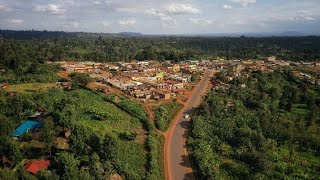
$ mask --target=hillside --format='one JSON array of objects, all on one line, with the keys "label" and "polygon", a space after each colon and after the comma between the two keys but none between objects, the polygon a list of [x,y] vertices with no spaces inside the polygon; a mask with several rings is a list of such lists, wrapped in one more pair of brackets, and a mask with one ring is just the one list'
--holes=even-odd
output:
[{"label": "hillside", "polygon": [[[104,179],[111,176],[119,175],[126,179],[162,179],[162,156],[158,157],[161,153],[162,142],[161,138],[154,133],[152,127],[147,128],[148,121],[127,111],[119,105],[114,104],[101,94],[89,90],[79,89],[71,91],[66,91],[58,89],[52,89],[47,91],[37,92],[25,92],[11,96],[6,92],[2,90],[0,98],[0,113],[1,141],[0,146],[1,162],[0,179],[8,179],[9,177],[34,178],[42,179],[44,178],[55,179],[58,177],[66,179]],[[43,114],[32,119],[43,123],[43,127],[31,130],[17,137],[13,140],[12,133],[20,124],[25,123],[28,118],[37,111]],[[34,160],[49,160],[50,164],[47,170],[42,170],[35,175],[25,173],[26,167],[25,163]],[[145,113],[138,103],[131,105],[131,109],[139,109],[141,113]]]}]

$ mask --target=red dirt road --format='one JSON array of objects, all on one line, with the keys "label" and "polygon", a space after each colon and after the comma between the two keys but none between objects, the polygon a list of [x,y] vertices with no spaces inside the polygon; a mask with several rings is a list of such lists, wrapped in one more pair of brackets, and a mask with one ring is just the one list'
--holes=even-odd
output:
[{"label": "red dirt road", "polygon": [[193,113],[194,109],[201,103],[202,97],[206,92],[210,79],[215,71],[212,70],[207,70],[203,78],[192,91],[191,95],[185,105],[180,111],[175,118],[169,130],[165,135],[164,159],[165,167],[165,178],[168,180],[173,180],[194,179],[193,175],[192,170],[187,152],[186,142],[188,133],[188,129],[190,122],[190,118],[185,120],[184,116],[187,114],[189,115]]}]

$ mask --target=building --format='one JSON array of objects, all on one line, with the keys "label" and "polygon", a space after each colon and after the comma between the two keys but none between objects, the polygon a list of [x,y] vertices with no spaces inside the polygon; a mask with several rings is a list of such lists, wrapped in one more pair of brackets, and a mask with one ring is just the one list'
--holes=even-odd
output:
[{"label": "building", "polygon": [[161,73],[156,74],[156,76],[155,76],[157,81],[162,81],[164,79],[164,75],[161,71]]},{"label": "building", "polygon": [[274,56],[270,56],[272,57],[268,57],[266,61],[270,63],[272,63],[276,61],[276,57]]},{"label": "building", "polygon": [[169,66],[168,69],[175,72],[179,72],[180,70],[180,65],[176,64],[172,65],[174,66]]},{"label": "building", "polygon": [[5,89],[9,86],[8,83],[0,83],[0,89]]},{"label": "building", "polygon": [[165,82],[168,84],[168,88],[172,90],[175,90],[184,88],[184,84],[181,82],[171,81],[169,80]]},{"label": "building", "polygon": [[50,165],[50,161],[48,160],[34,160],[36,161],[31,161],[26,163],[24,167],[24,169],[28,172],[33,173],[31,174],[36,174],[42,169],[48,169],[48,168]]},{"label": "building", "polygon": [[171,80],[180,82],[184,83],[188,82],[188,78],[181,77],[179,76],[169,76],[168,79]]},{"label": "building", "polygon": [[167,100],[170,99],[171,96],[169,92],[162,91],[160,90],[154,89],[153,91],[152,89],[154,99],[163,99]]},{"label": "building", "polygon": [[19,126],[12,134],[13,135],[11,136],[18,137],[32,129],[39,128],[43,127],[43,122],[35,120],[27,120]]}]

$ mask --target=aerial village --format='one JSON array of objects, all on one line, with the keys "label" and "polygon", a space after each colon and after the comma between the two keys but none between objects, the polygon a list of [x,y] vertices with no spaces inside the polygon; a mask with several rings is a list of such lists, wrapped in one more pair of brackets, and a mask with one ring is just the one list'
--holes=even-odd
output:
[{"label": "aerial village", "polygon": [[[171,98],[177,98],[183,96],[187,90],[191,90],[201,78],[206,69],[214,69],[218,72],[224,72],[227,74],[230,81],[235,77],[246,75],[244,72],[245,69],[258,70],[269,72],[273,72],[276,67],[292,66],[296,67],[300,66],[308,69],[311,71],[319,74],[320,60],[314,63],[310,62],[294,62],[282,60],[276,60],[276,57],[268,57],[265,61],[258,61],[248,60],[244,61],[236,60],[223,60],[223,59],[211,61],[205,60],[189,60],[178,63],[173,63],[169,61],[161,63],[157,61],[134,61],[130,63],[123,62],[113,63],[79,62],[57,62],[61,67],[65,69],[65,75],[73,73],[85,73],[97,81],[92,86],[106,93],[115,92],[122,93],[133,98],[135,98],[144,102],[151,100],[167,100]],[[315,78],[308,74],[298,71],[294,71],[294,73],[297,77],[309,79],[313,83],[315,82]],[[215,82],[214,84],[215,88],[229,86],[220,82]],[[61,84],[69,87],[71,82],[68,82]]]},{"label": "aerial village", "polygon": [[[278,60],[274,57],[270,57],[263,61],[255,61],[225,60],[205,61],[191,60],[178,63],[173,63],[170,61],[160,63],[156,61],[144,61],[140,62],[136,61],[130,62],[107,63],[87,62],[74,62],[68,61],[54,62],[62,67],[63,71],[59,73],[59,76],[66,78],[67,82],[57,82],[55,88],[69,88],[73,81],[67,77],[73,73],[84,73],[89,75],[95,81],[88,85],[89,87],[100,91],[107,94],[115,93],[119,93],[129,97],[134,98],[144,103],[151,101],[164,101],[177,98],[179,102],[185,102],[188,98],[188,92],[190,93],[192,89],[202,77],[206,69],[213,69],[217,72],[225,72],[229,82],[234,78],[248,75],[248,69],[253,70],[259,70],[267,72],[272,72],[277,67],[294,66],[304,67],[320,75],[320,61],[313,63],[283,61],[285,60]],[[37,140],[38,134],[38,129],[43,127],[42,117],[46,112],[40,108],[35,114],[26,120],[12,132],[12,137],[19,142],[19,137],[28,131],[32,131],[32,140],[28,143],[21,141],[20,146],[33,146],[36,148],[40,148],[45,145]],[[54,141],[54,148],[61,150],[69,149],[68,140],[72,133],[70,129],[62,128],[59,135]],[[24,166],[26,171],[35,174],[42,169],[47,169],[50,165],[50,161],[46,160],[40,160],[36,161],[27,161]],[[213,78],[211,86],[214,90],[230,88],[230,84]],[[313,83],[320,80],[313,76],[299,71],[293,71],[297,77],[307,79]],[[8,84],[0,84],[1,89],[8,88]],[[241,84],[242,89],[246,87],[246,84]]]}]

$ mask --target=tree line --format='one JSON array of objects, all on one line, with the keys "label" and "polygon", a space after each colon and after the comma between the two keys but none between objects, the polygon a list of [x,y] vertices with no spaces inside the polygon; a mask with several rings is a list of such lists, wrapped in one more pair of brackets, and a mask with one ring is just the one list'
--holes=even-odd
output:
[{"label": "tree line", "polygon": [[43,31],[5,31],[1,30],[0,34],[2,34],[1,45],[9,47],[2,52],[18,50],[11,46],[22,46],[30,53],[34,53],[32,57],[38,59],[38,61],[48,61],[71,60],[77,61],[86,60],[105,62],[123,61],[127,61],[135,59],[140,60],[172,60],[179,61],[189,59],[215,59],[219,58],[230,59],[263,59],[269,56],[275,55],[280,59],[298,61],[314,61],[320,57],[320,52],[319,48],[320,42],[320,37],[313,36],[299,37],[264,37],[260,38],[248,37],[192,37],[170,36],[129,36],[118,34],[84,33],[51,32]]}]

